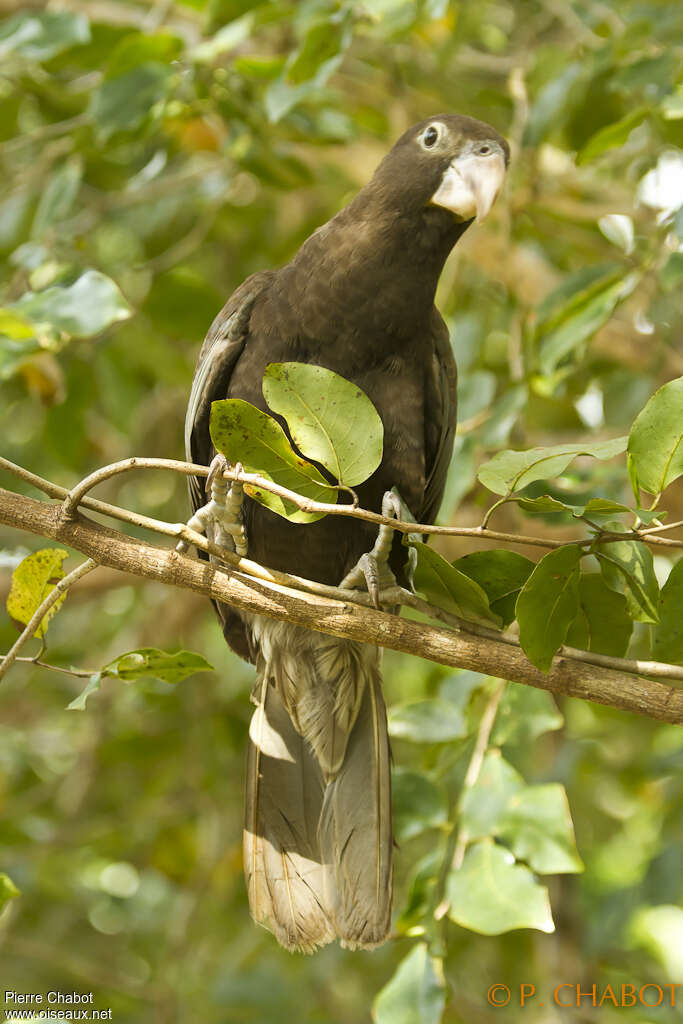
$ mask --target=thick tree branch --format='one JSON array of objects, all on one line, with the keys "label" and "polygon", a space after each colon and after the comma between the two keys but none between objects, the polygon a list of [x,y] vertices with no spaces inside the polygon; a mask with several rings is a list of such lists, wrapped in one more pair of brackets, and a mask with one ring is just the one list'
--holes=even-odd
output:
[{"label": "thick tree branch", "polygon": [[450,666],[465,668],[569,696],[578,697],[676,724],[683,724],[683,690],[559,655],[547,675],[530,664],[520,649],[501,640],[429,626],[364,607],[292,589],[272,581],[251,578],[239,572],[186,556],[107,529],[82,516],[64,517],[60,508],[0,489],[0,523],[67,544],[102,565],[197,592],[240,609],[286,620],[316,631],[391,648]]}]

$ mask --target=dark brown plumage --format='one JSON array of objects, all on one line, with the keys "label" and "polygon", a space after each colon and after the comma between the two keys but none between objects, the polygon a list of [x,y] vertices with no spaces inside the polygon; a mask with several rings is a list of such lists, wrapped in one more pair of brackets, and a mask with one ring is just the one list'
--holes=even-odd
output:
[{"label": "dark brown plumage", "polygon": [[[309,238],[285,268],[254,274],[237,289],[212,325],[200,354],[187,416],[187,455],[192,461],[208,464],[214,454],[208,431],[211,401],[238,396],[266,410],[260,384],[269,362],[298,361],[320,364],[358,384],[373,401],[383,421],[385,442],[382,464],[357,491],[362,505],[379,511],[384,492],[395,486],[418,521],[432,521],[442,498],[456,424],[456,370],[446,328],[433,302],[443,262],[475,216],[486,213],[501,186],[508,146],[491,127],[469,118],[441,114],[408,130],[383,160],[369,184],[347,206]],[[377,650],[260,618],[248,618],[223,605],[219,610],[228,643],[242,656],[256,663],[259,672],[249,750],[245,862],[252,915],[272,929],[283,946],[309,951],[337,936],[348,946],[373,946],[387,937],[391,904],[391,827],[388,741]],[[374,543],[375,530],[367,524],[331,516],[310,525],[292,525],[247,498],[243,509],[250,557],[267,566],[336,585]],[[391,567],[401,575],[405,549],[395,543]],[[204,504],[203,480],[191,484],[194,508]]]}]

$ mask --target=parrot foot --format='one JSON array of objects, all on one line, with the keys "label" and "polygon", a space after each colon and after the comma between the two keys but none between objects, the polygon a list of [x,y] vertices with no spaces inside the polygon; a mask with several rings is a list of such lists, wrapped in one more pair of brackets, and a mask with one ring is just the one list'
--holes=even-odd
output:
[{"label": "parrot foot", "polygon": [[[206,492],[210,499],[207,504],[198,509],[187,523],[188,527],[199,533],[210,537],[215,544],[236,552],[239,556],[244,557],[247,553],[247,542],[242,517],[243,485],[238,481],[232,481],[230,487],[223,474],[230,465],[224,455],[218,453],[211,462],[206,483]],[[175,550],[184,551],[189,546],[185,541],[179,541]],[[236,463],[235,470],[242,471],[241,463]]]},{"label": "parrot foot", "polygon": [[[389,558],[393,542],[394,531],[390,526],[381,525],[378,530],[377,539],[371,551],[363,554],[355,565],[339,584],[342,589],[353,589],[366,588],[372,599],[374,606],[379,609],[381,605],[381,591],[397,587],[397,581],[389,565]],[[392,491],[386,491],[383,497],[382,514],[386,517],[401,519],[401,501]]]}]

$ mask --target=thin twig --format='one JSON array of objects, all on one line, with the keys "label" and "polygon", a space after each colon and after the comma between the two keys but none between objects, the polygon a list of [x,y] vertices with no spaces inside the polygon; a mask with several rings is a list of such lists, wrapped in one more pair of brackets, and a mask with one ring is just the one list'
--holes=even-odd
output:
[{"label": "thin twig", "polygon": [[25,628],[15,643],[0,664],[0,679],[2,679],[16,659],[20,652],[39,627],[45,615],[61,596],[79,579],[97,567],[98,563],[91,558],[87,558],[84,562],[58,582],[53,589],[41,603]]}]

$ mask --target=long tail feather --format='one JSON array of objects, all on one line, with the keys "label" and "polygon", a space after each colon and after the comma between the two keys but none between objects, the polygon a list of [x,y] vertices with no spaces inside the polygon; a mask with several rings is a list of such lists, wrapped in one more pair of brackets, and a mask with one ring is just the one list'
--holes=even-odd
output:
[{"label": "long tail feather", "polygon": [[252,917],[272,930],[283,947],[309,952],[338,936],[344,945],[370,947],[382,943],[389,929],[392,892],[392,843],[389,744],[379,670],[379,652],[374,648],[325,636],[258,617],[251,621],[252,638],[258,651],[259,681],[253,698],[257,706],[250,728],[244,844],[245,866]]}]

